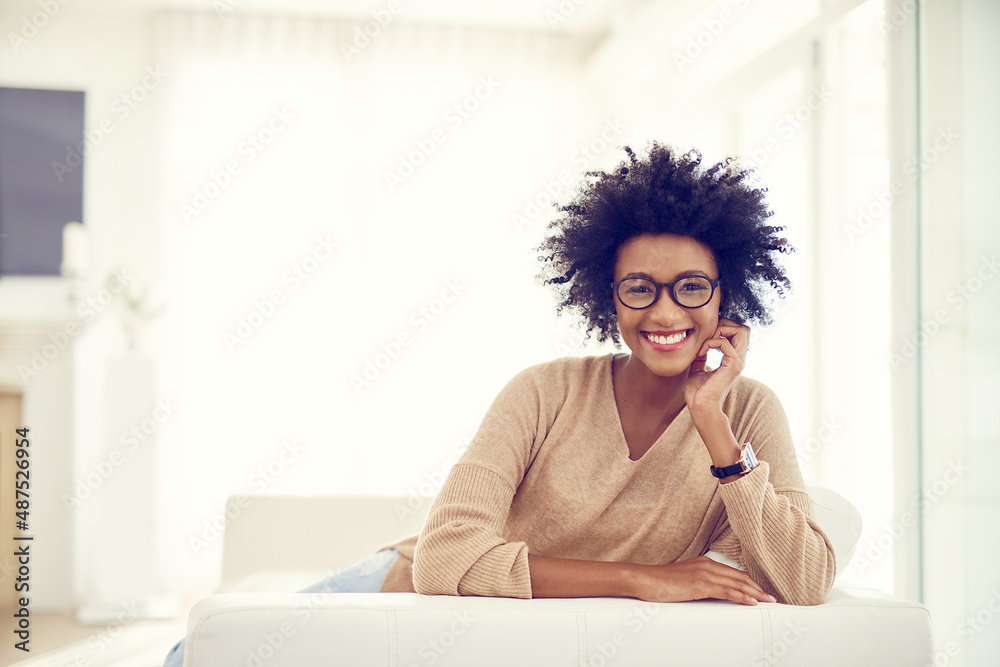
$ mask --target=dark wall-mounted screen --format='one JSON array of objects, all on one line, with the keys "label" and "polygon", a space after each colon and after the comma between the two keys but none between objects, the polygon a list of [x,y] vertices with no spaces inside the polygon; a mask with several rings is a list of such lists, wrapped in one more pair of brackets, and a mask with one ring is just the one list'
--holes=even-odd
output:
[{"label": "dark wall-mounted screen", "polygon": [[84,92],[4,88],[0,87],[0,275],[58,275],[60,271],[63,226],[70,221],[83,221]]}]

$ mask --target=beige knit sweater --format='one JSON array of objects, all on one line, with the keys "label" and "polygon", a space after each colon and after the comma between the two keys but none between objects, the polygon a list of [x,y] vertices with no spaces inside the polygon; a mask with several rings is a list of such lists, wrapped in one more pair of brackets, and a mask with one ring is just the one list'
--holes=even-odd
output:
[{"label": "beige knit sweater", "polygon": [[531,367],[515,376],[495,399],[472,442],[443,485],[420,535],[393,545],[402,554],[389,571],[381,591],[411,591],[432,594],[532,597],[527,553],[586,560],[664,564],[699,556],[711,549],[733,557],[753,579],[782,602],[802,605],[821,604],[833,583],[837,562],[827,539],[812,520],[811,503],[802,480],[784,412],[774,393],[761,383],[741,376],[723,404],[738,442],[752,442],[761,465],[740,479],[723,485],[709,473],[711,460],[686,407],[640,460],[631,461],[617,411],[612,380],[612,354],[600,357],[565,358]]}]

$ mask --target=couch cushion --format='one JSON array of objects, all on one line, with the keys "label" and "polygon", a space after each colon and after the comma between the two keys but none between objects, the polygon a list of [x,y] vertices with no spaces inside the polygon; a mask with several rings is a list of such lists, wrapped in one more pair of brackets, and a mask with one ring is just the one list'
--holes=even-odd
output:
[{"label": "couch cushion", "polygon": [[806,608],[772,603],[747,606],[721,601],[650,603],[625,598],[525,599],[431,596],[402,593],[346,593],[289,595],[251,594],[218,595],[199,602],[190,612],[186,667],[261,664],[271,667],[308,667],[312,665],[399,666],[537,665],[546,667],[619,666],[662,664],[713,666],[754,665],[808,666],[881,665],[924,667],[932,661],[932,630],[927,608],[873,591],[834,588],[826,603]]}]

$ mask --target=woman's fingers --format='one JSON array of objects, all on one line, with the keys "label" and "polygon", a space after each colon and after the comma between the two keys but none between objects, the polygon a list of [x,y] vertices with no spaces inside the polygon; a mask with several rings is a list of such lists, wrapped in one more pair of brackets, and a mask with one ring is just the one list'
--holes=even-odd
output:
[{"label": "woman's fingers", "polygon": [[739,371],[742,371],[745,353],[741,356],[728,338],[712,338],[705,341],[698,356],[700,358],[706,356],[709,349],[719,349],[723,354],[722,367],[733,367],[738,360]]},{"label": "woman's fingers", "polygon": [[[745,360],[749,342],[749,328],[742,325],[730,325],[720,324],[717,329],[714,336],[705,341],[700,351],[699,356],[703,356],[707,354],[708,349],[713,348],[720,349],[724,354],[730,351],[719,346],[719,341],[728,341],[732,348],[731,354],[738,356],[742,362]],[[720,320],[720,322],[728,322],[728,320]]]},{"label": "woman's fingers", "polygon": [[738,582],[735,586],[730,589],[743,599],[728,598],[735,601],[747,604],[755,604],[759,601],[768,602],[776,602],[776,599],[765,591],[758,584],[748,577],[744,576],[744,579]]},{"label": "woman's fingers", "polygon": [[711,598],[716,599],[724,599],[743,604],[754,605],[760,601],[767,602],[777,601],[743,571],[715,562],[705,556],[664,566],[649,566],[644,583],[638,595],[641,599],[653,601],[680,601]]},{"label": "woman's fingers", "polygon": [[724,318],[720,318],[718,328],[716,333],[716,337],[721,336],[729,339],[742,359],[745,359],[746,353],[748,348],[750,328]]},{"label": "woman's fingers", "polygon": [[774,602],[774,598],[764,591],[762,587],[742,571],[711,561],[718,567],[713,569],[712,573],[715,578],[714,583],[721,595],[714,595],[708,596],[727,599],[746,604],[755,604],[759,601]]}]

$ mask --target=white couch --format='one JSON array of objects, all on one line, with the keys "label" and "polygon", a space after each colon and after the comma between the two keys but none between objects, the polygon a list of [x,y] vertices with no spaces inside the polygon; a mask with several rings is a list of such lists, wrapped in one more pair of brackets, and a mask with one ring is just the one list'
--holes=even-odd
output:
[{"label": "white couch", "polygon": [[[799,665],[925,667],[933,663],[931,620],[926,607],[875,591],[835,587],[824,604],[809,608],[767,603],[752,607],[717,601],[654,604],[626,598],[518,599],[355,593],[289,594],[367,556],[400,536],[418,532],[431,500],[421,498],[287,497],[231,497],[224,549],[223,592],[199,602],[189,614],[185,667],[304,667],[322,665],[416,667],[420,666],[521,665],[589,667],[647,665]],[[817,519],[834,543],[841,572],[847,566],[861,531],[856,509],[835,492],[811,485]]]}]

